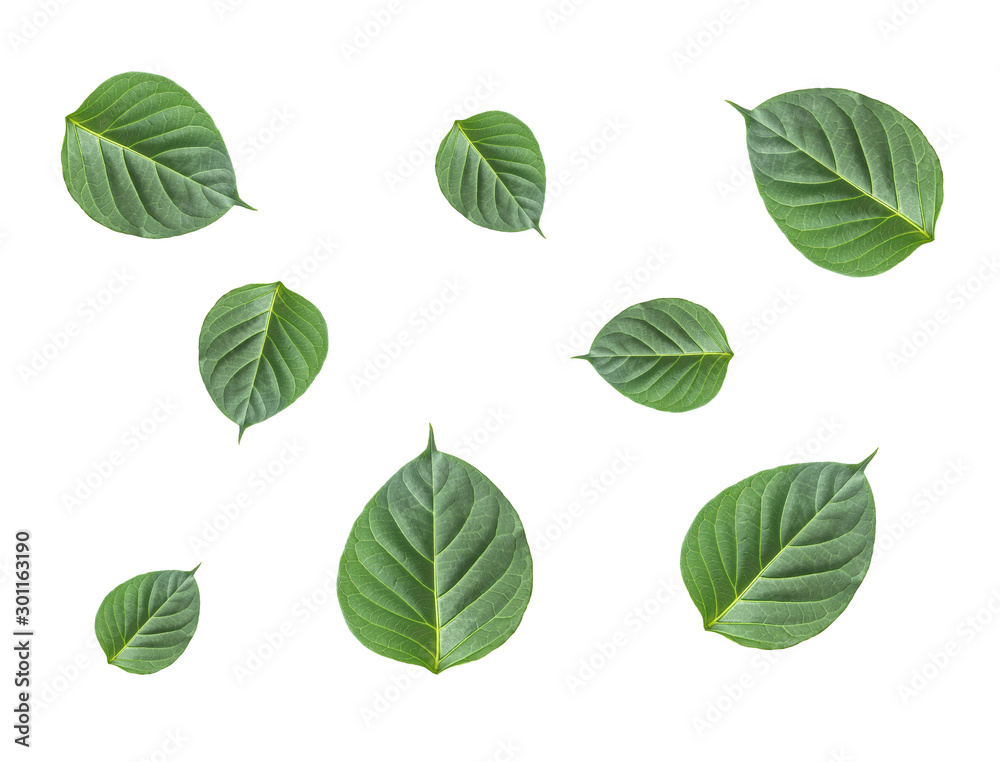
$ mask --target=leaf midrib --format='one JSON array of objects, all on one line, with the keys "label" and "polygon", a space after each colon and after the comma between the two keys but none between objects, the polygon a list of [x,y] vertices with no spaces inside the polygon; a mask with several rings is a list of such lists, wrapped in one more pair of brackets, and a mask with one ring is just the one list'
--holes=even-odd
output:
[{"label": "leaf midrib", "polygon": [[621,357],[625,358],[640,357],[693,357],[718,356],[733,357],[735,353],[729,352],[694,352],[690,353],[661,353],[639,354],[634,353],[622,354],[618,353],[614,354],[598,354],[590,353],[580,357]]},{"label": "leaf midrib", "polygon": [[794,542],[812,523],[834,500],[837,496],[860,471],[860,469],[852,474],[844,484],[831,497],[795,534],[788,542],[783,545],[775,555],[734,598],[732,602],[719,614],[712,621],[705,623],[705,630],[709,629],[718,623],[737,603],[742,602],[744,596],[764,575],[767,570]]},{"label": "leaf midrib", "polygon": [[438,575],[436,521],[436,492],[434,470],[434,448],[430,446],[428,455],[430,470],[431,491],[430,495],[432,526],[432,558],[434,609],[435,623],[434,627],[435,635],[434,665],[432,670],[435,674],[439,673],[441,657],[441,635],[440,612],[440,601],[438,593]]},{"label": "leaf midrib", "polygon": [[[874,195],[874,190],[870,192],[865,190],[843,175],[795,143],[786,136],[779,133],[770,126],[759,120],[754,114],[754,110],[748,110],[736,107],[742,112],[775,135],[784,140],[791,146],[829,171],[839,179],[845,182],[867,198],[874,201],[895,216],[910,224],[916,231],[920,233],[929,241],[933,241],[935,237],[899,210],[892,207]],[[865,163],[870,167],[867,156],[865,153]],[[921,213],[923,216],[923,203],[921,199]]]},{"label": "leaf midrib", "polygon": [[255,361],[256,362],[254,376],[251,382],[247,396],[247,406],[244,410],[240,427],[240,438],[247,427],[246,420],[250,405],[250,400],[256,386],[256,382],[261,362],[268,337],[269,326],[274,312],[274,306],[281,285],[277,283],[272,294],[271,302],[268,309],[268,316],[262,334],[262,338],[258,356]]},{"label": "leaf midrib", "polygon": [[182,173],[146,155],[141,153],[130,147],[113,140],[102,134],[91,130],[75,120],[71,116],[67,116],[66,120],[76,128],[84,131],[100,140],[108,143],[124,151],[128,151],[132,154],[139,157],[180,177],[191,182],[208,191],[235,204],[242,203],[202,183],[197,180]]}]

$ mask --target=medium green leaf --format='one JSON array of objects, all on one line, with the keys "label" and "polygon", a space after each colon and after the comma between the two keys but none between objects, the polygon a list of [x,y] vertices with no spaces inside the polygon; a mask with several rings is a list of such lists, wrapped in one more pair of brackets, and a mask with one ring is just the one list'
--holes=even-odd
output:
[{"label": "medium green leaf", "polygon": [[493,230],[511,232],[535,229],[541,234],[539,225],[546,188],[545,168],[540,148],[530,129],[516,117],[502,111],[489,111],[454,123],[452,130],[443,139],[436,158],[436,171],[441,191],[453,207],[474,223]]},{"label": "medium green leaf", "polygon": [[222,412],[239,426],[239,440],[247,428],[269,418],[289,406],[304,393],[320,371],[328,352],[328,334],[326,322],[318,309],[310,302],[278,283],[252,284],[227,292],[214,306],[205,319],[199,340],[199,361],[202,378],[211,397]]},{"label": "medium green leaf", "polygon": [[187,572],[173,570],[151,572],[134,577],[113,589],[104,599],[95,617],[95,633],[109,663],[134,674],[152,674],[173,664],[186,649],[196,630],[200,611],[200,593],[194,577],[197,568]]},{"label": "medium green leaf", "polygon": [[239,198],[233,166],[225,144],[211,117],[187,91],[165,77],[149,73],[131,72],[112,77],[100,85],[73,114],[67,115],[62,154],[63,177],[70,194],[90,217],[112,230],[147,238],[164,238],[195,231],[217,220],[235,205],[253,209]]},{"label": "medium green leaf", "polygon": [[575,358],[588,360],[602,377],[622,394],[636,402],[661,411],[682,412],[700,407],[715,397],[721,388],[733,353],[728,343],[724,329],[712,313],[703,307],[683,299],[661,298],[631,306],[611,319],[598,333],[588,354]]},{"label": "medium green leaf", "polygon": [[771,99],[751,111],[732,104],[746,119],[748,151],[758,189],[772,218],[794,246],[816,265],[850,276],[871,276],[887,271],[909,256],[916,248],[934,239],[934,228],[943,201],[943,175],[937,155],[919,127],[892,107],[857,93],[840,89],[815,89],[790,92]]},{"label": "medium green leaf", "polygon": [[721,634],[741,645],[764,649],[778,649],[793,646],[823,631],[846,609],[870,566],[875,536],[875,505],[864,471],[874,454],[858,465],[811,463],[784,466],[758,473],[733,485],[710,501],[695,518],[683,542],[681,558],[682,577],[690,595],[702,615],[705,629]]},{"label": "medium green leaf", "polygon": [[400,661],[423,666],[435,673],[480,658],[504,643],[518,627],[532,591],[532,561],[521,521],[512,506],[496,486],[472,465],[436,450],[432,430],[427,450],[396,473],[367,504],[352,530],[339,566],[338,597],[349,628],[364,645],[376,653]]}]

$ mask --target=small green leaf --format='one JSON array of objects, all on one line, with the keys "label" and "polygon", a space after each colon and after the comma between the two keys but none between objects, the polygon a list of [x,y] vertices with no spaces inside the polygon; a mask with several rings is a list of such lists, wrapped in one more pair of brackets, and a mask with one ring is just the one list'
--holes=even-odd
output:
[{"label": "small green leaf", "polygon": [[70,194],[91,218],[114,231],[147,238],[164,238],[191,232],[206,226],[220,218],[234,205],[252,209],[238,196],[234,168],[222,137],[210,116],[188,92],[169,79],[155,74],[131,72],[112,77],[100,85],[73,114],[67,115],[62,154],[63,177]]},{"label": "small green leaf", "polygon": [[721,388],[733,354],[723,328],[713,314],[703,307],[683,299],[661,298],[631,306],[612,318],[598,333],[588,354],[575,358],[588,360],[602,377],[623,395],[636,402],[661,411],[682,412],[700,407],[715,397]]},{"label": "small green leaf", "polygon": [[194,634],[199,620],[200,604],[199,589],[194,577],[197,568],[187,572],[173,570],[151,572],[134,577],[113,589],[104,599],[95,617],[95,630],[98,641],[107,658],[108,663],[135,674],[152,674],[173,664],[186,649]]},{"label": "small green leaf", "polygon": [[516,117],[502,111],[489,111],[454,123],[452,130],[443,139],[436,158],[436,171],[441,191],[454,208],[474,223],[490,229],[505,232],[517,232],[535,228],[541,235],[540,222],[546,187],[545,168],[540,148],[530,129]]},{"label": "small green leaf", "polygon": [[199,362],[202,378],[211,397],[222,412],[239,426],[239,440],[247,428],[269,418],[290,405],[303,394],[319,373],[328,352],[327,325],[320,311],[310,302],[276,282],[269,284],[252,284],[227,292],[213,307],[204,321],[199,342]]},{"label": "small green leaf", "polygon": [[875,507],[871,489],[864,472],[874,453],[860,464],[816,463],[789,465],[760,472],[723,491],[702,508],[683,541],[681,560],[682,576],[690,596],[703,616],[704,629],[721,634],[741,645],[764,649],[778,649],[793,646],[822,632],[846,609],[869,569],[875,539]]},{"label": "small green leaf", "polygon": [[731,104],[745,117],[748,150],[757,186],[771,217],[793,245],[811,261],[825,269],[851,276],[869,276],[886,272],[911,254],[916,248],[934,239],[934,230],[943,199],[943,177],[938,155],[918,127],[894,108],[855,92],[839,89],[809,89],[782,94],[750,110]]},{"label": "small green leaf", "polygon": [[368,503],[354,525],[339,566],[338,597],[348,626],[361,643],[376,653],[403,662],[420,665],[435,673],[481,658],[504,643],[518,627],[532,591],[532,561],[521,521],[511,504],[488,478],[466,462],[436,450],[432,431],[427,449],[395,474]]}]

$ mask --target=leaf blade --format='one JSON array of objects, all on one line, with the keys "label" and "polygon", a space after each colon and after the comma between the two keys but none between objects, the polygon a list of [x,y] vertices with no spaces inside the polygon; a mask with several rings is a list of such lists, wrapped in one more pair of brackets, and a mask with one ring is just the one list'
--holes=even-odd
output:
[{"label": "leaf blade", "polygon": [[134,674],[152,674],[171,665],[183,654],[195,633],[200,615],[200,594],[195,577],[196,568],[188,572],[174,570],[151,572],[136,576],[113,589],[104,599],[95,618],[95,633],[109,664]]},{"label": "leaf blade", "polygon": [[683,299],[661,298],[633,305],[612,318],[598,333],[589,352],[577,358],[589,361],[602,378],[623,395],[636,402],[660,411],[685,412],[705,405],[720,392],[733,354],[723,327],[711,312],[701,306]]},{"label": "leaf blade", "polygon": [[813,263],[835,272],[857,277],[880,274],[899,264],[920,246],[934,240],[935,227],[943,199],[943,176],[936,152],[916,125],[890,106],[849,90],[825,88],[784,93],[750,110],[730,102],[744,117],[747,129],[747,145],[756,183],[769,214],[791,243]]},{"label": "leaf blade", "polygon": [[338,598],[348,626],[361,643],[376,653],[407,663],[420,665],[435,673],[480,658],[504,643],[518,627],[531,595],[532,563],[524,531],[516,512],[497,487],[470,464],[436,450],[432,432],[425,452],[399,470],[373,497],[355,523],[341,559],[338,576]]},{"label": "leaf blade", "polygon": [[318,375],[328,354],[329,343],[327,326],[320,309],[279,282],[268,284],[251,284],[232,290],[219,299],[205,318],[199,339],[199,368],[206,388],[218,408],[239,427],[238,442],[248,427],[266,420],[286,408],[302,396]]},{"label": "leaf blade", "polygon": [[164,238],[191,232],[215,222],[234,205],[254,209],[239,198],[233,166],[224,142],[211,117],[185,89],[163,76],[139,72],[130,72],[109,78],[94,91],[75,112],[67,116],[62,152],[63,179],[72,197],[92,219],[115,231],[147,238]]},{"label": "leaf blade", "polygon": [[868,571],[874,546],[875,520],[874,500],[864,471],[874,454],[860,464],[818,463],[796,464],[762,471],[726,489],[702,508],[684,538],[681,555],[681,574],[691,598],[702,615],[704,627],[742,645],[766,649],[788,648],[822,632],[846,609]]},{"label": "leaf blade", "polygon": [[457,120],[440,145],[435,164],[440,190],[454,208],[477,225],[502,232],[518,232],[534,228],[541,236],[540,221],[545,195],[545,165],[537,141],[529,128],[517,118],[505,112],[488,111],[463,120]]}]

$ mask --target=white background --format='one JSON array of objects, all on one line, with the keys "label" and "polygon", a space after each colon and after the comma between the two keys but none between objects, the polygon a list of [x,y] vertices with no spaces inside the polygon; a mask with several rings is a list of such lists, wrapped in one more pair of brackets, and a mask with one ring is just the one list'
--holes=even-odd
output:
[{"label": "white background", "polygon": [[[953,758],[979,750],[997,715],[991,677],[1000,665],[995,535],[1000,527],[991,469],[997,458],[995,171],[998,12],[994,3],[770,0],[702,3],[380,0],[373,2],[5,0],[2,20],[3,174],[0,207],[5,356],[0,608],[7,643],[13,606],[9,565],[15,528],[34,533],[34,758],[450,760],[657,759],[852,760]],[[503,490],[522,516],[535,556],[535,593],[518,632],[484,660],[433,677],[370,653],[352,637],[329,590],[350,525],[378,487],[423,448],[432,421],[440,448],[470,460]],[[798,460],[858,461],[881,447],[868,472],[878,507],[880,551],[848,611],[820,636],[786,652],[753,651],[706,632],[679,579],[679,543],[698,509],[721,489],[759,470]],[[916,122],[940,150],[947,190],[937,238],[887,274],[860,281],[818,269],[792,248],[766,214],[747,167],[743,121],[723,99],[750,107],[787,90],[820,86],[847,87],[892,104]],[[94,224],[67,195],[58,167],[64,120],[104,78],[129,70],[158,71],[189,89],[215,119],[237,163],[240,194],[260,212],[235,209],[209,228],[178,238],[147,242]],[[214,407],[198,376],[197,337],[205,313],[230,288],[280,279],[321,308],[330,326],[331,352],[315,384],[291,408],[244,435]],[[677,416],[633,405],[577,360],[598,326],[630,303],[679,296],[709,307],[741,350],[718,397],[705,408]],[[432,167],[438,141],[455,117],[492,109],[509,110],[531,126],[544,152],[550,186],[540,235],[495,233],[466,222],[440,195]],[[196,566],[203,607],[197,634],[177,664],[153,676],[133,676],[104,664],[92,631],[97,605],[116,584],[145,571]],[[116,451],[121,464],[72,511],[65,497]],[[250,506],[201,549],[195,543],[242,492]],[[0,707],[13,706],[12,659],[4,658]],[[410,343],[388,364],[379,354],[404,331]],[[61,350],[48,346],[71,320],[81,328]],[[391,18],[367,43],[362,29],[373,13]],[[371,361],[384,369],[362,390],[353,381]],[[52,357],[34,376],[22,373],[36,351]],[[163,400],[175,409],[159,424],[146,419]],[[117,271],[129,281],[116,295],[104,290]],[[939,668],[930,659],[953,641],[952,656]],[[3,743],[10,749],[13,717],[5,710]],[[602,643],[618,638],[616,653],[602,659]],[[262,485],[258,470],[280,472]]]}]

